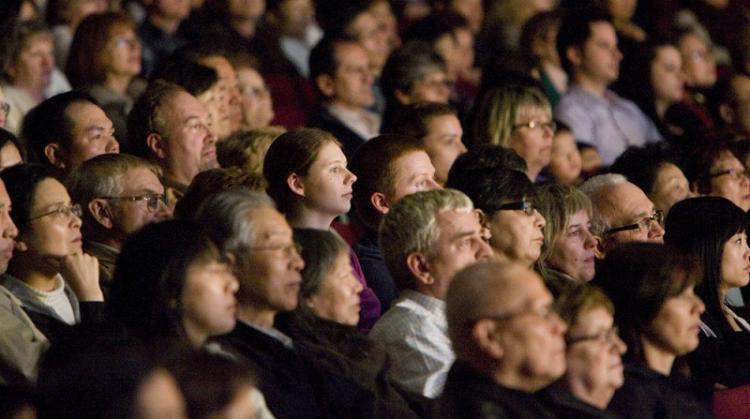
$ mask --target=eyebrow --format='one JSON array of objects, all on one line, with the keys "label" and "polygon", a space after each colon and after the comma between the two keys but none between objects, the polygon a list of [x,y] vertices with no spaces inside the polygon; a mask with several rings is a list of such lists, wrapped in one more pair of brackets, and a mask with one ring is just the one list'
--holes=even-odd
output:
[{"label": "eyebrow", "polygon": [[455,234],[451,237],[451,241],[453,242],[468,237],[470,237],[478,233],[477,231],[463,231]]}]

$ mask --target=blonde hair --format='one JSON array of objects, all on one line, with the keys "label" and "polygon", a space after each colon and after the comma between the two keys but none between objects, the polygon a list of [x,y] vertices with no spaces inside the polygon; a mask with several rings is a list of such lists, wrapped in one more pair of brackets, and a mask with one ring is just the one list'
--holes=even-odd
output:
[{"label": "blonde hair", "polygon": [[484,94],[478,108],[473,127],[473,139],[476,146],[487,144],[499,145],[506,148],[510,148],[511,136],[517,117],[521,112],[530,108],[540,108],[551,112],[551,107],[549,101],[542,91],[534,87],[518,85],[508,85],[491,89]]},{"label": "blonde hair", "polygon": [[286,132],[285,128],[277,126],[266,127],[239,131],[231,135],[224,140],[217,143],[217,160],[222,168],[234,167],[238,167],[249,173],[263,176],[263,163],[266,153],[273,142],[281,135]]},{"label": "blonde hair", "polygon": [[570,225],[570,218],[579,211],[585,210],[590,219],[593,217],[593,210],[591,201],[588,196],[575,187],[553,184],[548,184],[537,189],[535,201],[537,210],[544,216],[546,223],[543,229],[544,238],[544,242],[541,255],[539,261],[543,264],[549,256],[557,241],[568,229]]}]

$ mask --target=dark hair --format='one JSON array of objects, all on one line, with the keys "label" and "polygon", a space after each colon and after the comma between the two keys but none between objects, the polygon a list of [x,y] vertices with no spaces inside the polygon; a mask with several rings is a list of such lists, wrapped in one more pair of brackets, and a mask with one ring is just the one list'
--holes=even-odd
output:
[{"label": "dark hair", "polygon": [[445,35],[449,35],[455,39],[455,31],[466,28],[468,29],[469,24],[465,17],[455,12],[448,10],[432,13],[411,24],[404,33],[403,39],[406,43],[415,40],[422,41],[434,46],[438,39]]},{"label": "dark hair", "polygon": [[[343,239],[335,233],[331,231],[305,228],[294,228],[294,240],[301,248],[301,256],[306,262],[302,274],[302,281],[299,294],[301,299],[310,297],[318,292],[323,281],[332,268],[338,256],[344,253],[348,255],[349,251],[349,247]],[[303,308],[304,304],[300,304],[299,308]]]},{"label": "dark hair", "polygon": [[46,157],[44,151],[46,146],[52,143],[57,143],[66,150],[70,150],[74,126],[74,122],[67,110],[72,106],[80,103],[98,106],[97,102],[89,95],[76,91],[72,91],[56,95],[42,102],[31,110],[24,119],[20,137],[27,143],[32,157],[36,162],[47,164],[51,163]]},{"label": "dark hair", "polygon": [[119,255],[108,302],[108,318],[143,339],[160,338],[175,338],[187,339],[182,322],[183,313],[180,302],[188,269],[195,263],[210,260],[222,260],[217,247],[198,223],[187,220],[171,220],[147,225],[128,239]]},{"label": "dark hair", "polygon": [[514,150],[497,145],[489,144],[485,144],[478,147],[473,148],[458,157],[450,169],[448,176],[448,183],[452,183],[450,178],[456,179],[461,177],[465,173],[472,170],[513,170],[525,173],[527,169],[526,163]]},{"label": "dark hair", "polygon": [[553,11],[537,13],[528,20],[523,26],[519,42],[520,48],[535,65],[539,65],[539,57],[534,56],[534,43],[541,38],[544,38],[552,29],[557,30],[561,24],[563,15],[559,9]]},{"label": "dark hair", "polygon": [[[203,39],[205,40],[196,41],[186,44],[175,51],[170,58],[174,58],[176,60],[185,60],[194,62],[198,62],[210,57],[219,56],[225,57],[229,55],[230,50],[224,42],[218,42],[213,39]],[[226,0],[219,0],[220,3],[226,3]]]},{"label": "dark hair", "polygon": [[182,198],[177,203],[174,209],[174,217],[189,219],[193,218],[201,204],[211,196],[229,189],[233,189],[238,188],[261,192],[265,191],[267,184],[265,180],[262,176],[252,173],[248,173],[237,167],[221,168],[210,169],[199,173],[194,177]]},{"label": "dark hair", "polygon": [[[682,201],[674,205],[668,215],[665,225],[664,241],[687,255],[693,257],[703,267],[703,281],[696,289],[697,294],[704,300],[709,319],[725,319],[719,292],[721,284],[721,264],[725,243],[735,234],[746,231],[747,227],[745,213],[729,200],[719,197],[698,197]],[[708,325],[715,331],[728,330],[728,324],[721,325]]]},{"label": "dark hair", "polygon": [[29,164],[27,163],[10,167],[0,172],[0,177],[5,185],[12,204],[10,215],[19,232],[25,232],[29,226],[30,211],[33,203],[36,189],[41,182],[49,178],[56,179],[56,173],[51,167],[33,163]]},{"label": "dark hair", "polygon": [[213,68],[191,61],[178,58],[170,60],[156,72],[155,78],[170,82],[180,86],[193,96],[197,96],[209,90],[215,84],[219,81],[218,73]]},{"label": "dark hair", "polygon": [[360,15],[368,11],[374,0],[328,0],[324,1],[315,1],[316,16],[324,29],[326,34],[339,37],[342,36],[351,36],[350,30],[350,26],[356,19]]},{"label": "dark hair", "polygon": [[569,13],[563,19],[557,36],[556,45],[561,64],[565,71],[572,76],[573,69],[573,65],[568,58],[566,52],[569,47],[582,47],[592,34],[592,24],[599,22],[606,22],[611,23],[612,19],[608,14],[597,11],[587,11],[579,13]]},{"label": "dark hair", "polygon": [[656,318],[666,301],[699,282],[700,278],[700,269],[692,258],[668,246],[651,243],[628,243],[617,247],[608,253],[604,261],[597,268],[596,276],[591,284],[602,289],[615,305],[615,322],[620,329],[620,333],[628,348],[626,359],[632,362],[645,363],[641,338],[652,321]]},{"label": "dark hair", "polygon": [[10,144],[14,145],[17,149],[20,155],[23,162],[27,162],[28,159],[26,149],[15,135],[9,131],[3,128],[0,128],[0,150],[7,145]]},{"label": "dark hair", "polygon": [[352,185],[353,191],[352,205],[361,221],[370,229],[376,230],[383,215],[373,207],[370,200],[373,193],[378,192],[390,196],[394,191],[395,170],[393,166],[396,160],[407,154],[424,150],[420,141],[414,138],[397,134],[385,134],[376,137],[360,145],[349,163],[349,170],[357,176],[357,181]]},{"label": "dark hair", "polygon": [[719,141],[714,141],[696,147],[692,150],[687,158],[684,168],[684,173],[690,185],[691,189],[696,189],[699,194],[708,194],[711,192],[710,175],[710,171],[715,162],[727,153],[734,155],[729,147],[726,143]]},{"label": "dark hair", "polygon": [[428,126],[432,119],[437,117],[449,115],[458,116],[456,109],[450,105],[433,102],[421,102],[406,106],[400,114],[396,115],[394,120],[390,127],[383,127],[382,132],[395,133],[421,139],[430,133]]},{"label": "dark hair", "polygon": [[639,187],[646,195],[650,195],[653,190],[654,183],[659,172],[665,163],[669,163],[677,165],[677,159],[667,150],[660,144],[649,144],[642,147],[632,146],[627,149],[618,157],[610,168],[611,173],[618,173],[623,175],[632,183]]},{"label": "dark hair", "polygon": [[169,101],[176,95],[182,92],[186,92],[183,88],[175,84],[162,80],[155,80],[149,84],[146,90],[135,103],[127,118],[128,145],[122,151],[131,153],[144,158],[149,158],[151,151],[147,144],[147,139],[150,134],[155,133],[161,135],[167,135],[166,126],[165,108]]},{"label": "dark hair", "polygon": [[310,168],[317,158],[320,151],[326,144],[333,143],[340,147],[339,141],[328,132],[315,128],[299,128],[287,132],[278,137],[270,146],[264,160],[263,167],[263,174],[268,184],[267,193],[276,203],[280,212],[287,214],[294,209],[295,204],[300,200],[299,196],[292,192],[287,183],[287,179],[290,174],[294,173],[300,176],[306,176]]},{"label": "dark hair", "polygon": [[343,35],[335,37],[331,36],[326,36],[319,41],[311,51],[309,57],[309,79],[312,83],[317,93],[322,98],[326,98],[317,85],[316,79],[320,76],[325,75],[334,76],[338,68],[339,62],[336,56],[336,52],[339,45],[349,43],[356,44],[356,41]]},{"label": "dark hair", "polygon": [[638,47],[638,53],[625,56],[622,62],[621,67],[620,76],[618,80],[618,91],[624,96],[632,100],[651,118],[658,122],[658,117],[655,107],[655,96],[654,87],[651,83],[651,66],[653,62],[662,48],[671,47],[678,48],[671,40],[664,38],[655,38]]},{"label": "dark hair", "polygon": [[514,170],[482,167],[478,168],[470,168],[464,171],[455,171],[451,169],[446,187],[456,189],[466,194],[471,200],[476,208],[480,209],[489,216],[495,213],[501,205],[526,198],[533,201],[535,194],[534,186],[525,173]]}]

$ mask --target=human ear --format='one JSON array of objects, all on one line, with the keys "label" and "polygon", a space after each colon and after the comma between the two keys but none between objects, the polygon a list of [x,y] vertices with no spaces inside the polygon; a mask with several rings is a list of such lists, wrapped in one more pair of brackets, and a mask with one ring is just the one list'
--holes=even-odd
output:
[{"label": "human ear", "polygon": [[287,178],[287,184],[291,191],[296,194],[303,197],[305,196],[305,188],[303,180],[300,176],[295,173],[290,173]]},{"label": "human ear", "polygon": [[105,228],[110,229],[114,226],[114,220],[112,215],[111,210],[106,200],[101,198],[97,198],[92,200],[91,200],[87,206],[87,208],[91,215],[94,220]]},{"label": "human ear", "polygon": [[581,55],[583,55],[580,47],[574,46],[569,46],[565,52],[568,59],[572,64],[576,66],[580,66],[583,60]]},{"label": "human ear", "polygon": [[148,147],[154,155],[160,159],[166,158],[166,152],[161,135],[154,133],[149,133],[146,139],[147,148]]},{"label": "human ear", "polygon": [[389,210],[389,205],[386,198],[384,194],[379,192],[374,192],[370,198],[370,203],[376,210],[382,214],[387,214]]},{"label": "human ear", "polygon": [[429,264],[425,255],[419,252],[413,252],[406,256],[406,263],[411,273],[416,279],[418,283],[425,285],[430,285],[434,283],[434,278],[431,274]]},{"label": "human ear", "polygon": [[318,88],[327,98],[331,98],[335,96],[335,84],[333,79],[331,75],[325,74],[321,74],[316,77],[315,82]]},{"label": "human ear", "polygon": [[64,152],[61,146],[57,143],[50,143],[45,146],[44,151],[44,155],[48,162],[53,166],[57,168],[63,169],[66,167],[65,163],[66,157]]},{"label": "human ear", "polygon": [[501,359],[504,354],[504,348],[500,340],[498,334],[499,332],[497,328],[496,322],[490,319],[481,319],[474,324],[471,330],[471,336],[477,348],[486,354],[490,355],[494,359]]}]

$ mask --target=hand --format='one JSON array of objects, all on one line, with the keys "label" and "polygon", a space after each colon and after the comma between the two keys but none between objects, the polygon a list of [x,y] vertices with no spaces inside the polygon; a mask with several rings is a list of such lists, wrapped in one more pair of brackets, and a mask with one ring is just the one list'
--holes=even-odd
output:
[{"label": "hand", "polygon": [[75,253],[64,257],[62,261],[61,274],[65,280],[72,289],[80,301],[103,301],[103,294],[100,287],[99,280],[99,266],[98,259],[90,255],[83,253]]}]

